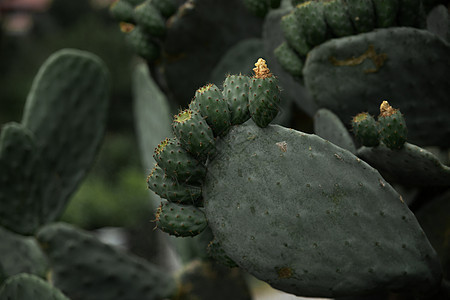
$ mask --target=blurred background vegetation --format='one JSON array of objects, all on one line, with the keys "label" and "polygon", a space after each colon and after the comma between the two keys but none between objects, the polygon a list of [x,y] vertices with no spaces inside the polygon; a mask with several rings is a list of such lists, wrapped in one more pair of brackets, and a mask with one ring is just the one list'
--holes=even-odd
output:
[{"label": "blurred background vegetation", "polygon": [[131,71],[136,59],[127,47],[117,23],[109,15],[108,8],[112,0],[0,0],[0,124],[12,121],[20,121],[24,104],[33,79],[42,63],[54,52],[62,48],[75,48],[92,52],[102,58],[110,70],[112,83],[111,100],[107,131],[100,153],[90,173],[68,206],[62,220],[90,230],[106,226],[122,227],[133,230],[145,224],[147,228],[154,225],[149,222],[153,218],[151,202],[145,182],[147,171],[142,169],[132,120]]}]

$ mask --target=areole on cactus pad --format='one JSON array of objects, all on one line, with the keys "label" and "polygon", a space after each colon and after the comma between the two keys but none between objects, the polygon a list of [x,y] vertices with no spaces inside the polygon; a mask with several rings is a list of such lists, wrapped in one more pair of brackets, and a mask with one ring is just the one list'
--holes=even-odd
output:
[{"label": "areole on cactus pad", "polygon": [[[194,209],[200,218],[193,218],[186,208],[175,203],[163,204],[158,211],[157,226],[170,234],[178,236],[190,236],[204,229],[206,219],[214,235],[214,252],[226,257],[227,264],[242,267],[253,275],[278,289],[301,296],[330,297],[358,295],[385,290],[412,290],[420,294],[426,294],[436,290],[441,281],[442,271],[434,250],[429,243],[416,219],[401,197],[383,178],[375,169],[351,153],[317,136],[270,124],[277,108],[279,91],[275,76],[271,74],[264,61],[260,59],[255,65],[255,77],[250,79],[248,103],[252,120],[232,126],[224,136],[214,136],[214,151],[204,161],[207,170],[205,180],[196,187],[201,188],[203,201]],[[259,68],[264,68],[266,82],[257,83]],[[174,133],[178,134],[179,114],[174,120]],[[194,157],[198,156],[197,151],[190,151],[189,144],[184,148]],[[210,116],[199,114],[197,123],[205,119]],[[150,176],[148,186],[152,189],[152,180]],[[251,109],[252,105],[260,105],[255,109]]]}]

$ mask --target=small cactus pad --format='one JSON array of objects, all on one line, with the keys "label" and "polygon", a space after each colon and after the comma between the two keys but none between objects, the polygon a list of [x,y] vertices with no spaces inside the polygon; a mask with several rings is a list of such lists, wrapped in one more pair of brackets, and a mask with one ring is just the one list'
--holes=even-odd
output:
[{"label": "small cactus pad", "polygon": [[202,164],[183,148],[176,138],[167,138],[159,144],[155,150],[153,157],[158,164],[164,171],[167,174],[180,182],[188,182],[192,183],[199,182],[205,177],[206,169],[204,165]]},{"label": "small cactus pad", "polygon": [[61,291],[56,288],[50,283],[34,275],[24,273],[8,278],[0,288],[0,300],[70,300]]},{"label": "small cactus pad", "polygon": [[406,141],[407,137],[407,130],[406,123],[403,116],[399,110],[391,107],[387,101],[383,101],[380,107],[380,114],[378,117],[380,136],[381,141],[390,149],[400,149]]},{"label": "small cactus pad", "polygon": [[356,152],[356,148],[352,138],[350,134],[345,126],[341,120],[332,112],[326,109],[319,109],[314,116],[314,133],[319,136],[333,143],[338,146],[347,150],[355,154]]},{"label": "small cactus pad", "polygon": [[251,117],[256,124],[261,127],[265,127],[275,118],[279,111],[280,95],[280,91],[277,78],[273,76],[266,64],[264,59],[260,58],[255,65],[254,71],[255,75],[251,78],[249,94],[249,109]]},{"label": "small cactus pad", "polygon": [[379,131],[379,127],[376,121],[373,116],[366,112],[362,112],[364,113],[360,113],[353,118],[351,123],[353,132],[356,138],[363,146],[372,147],[378,146],[380,142]]},{"label": "small cactus pad", "polygon": [[230,113],[227,102],[224,98],[223,94],[217,86],[213,84],[207,84],[197,90],[195,94],[195,99],[191,103],[190,108],[194,111],[198,111],[203,116],[207,123],[211,128],[215,136],[220,136],[225,135],[228,131],[230,127]]},{"label": "small cactus pad", "polygon": [[202,210],[190,205],[180,205],[169,202],[162,202],[156,213],[156,226],[163,231],[171,235],[182,237],[195,236],[199,234],[207,227],[208,223],[205,215]]},{"label": "small cactus pad", "polygon": [[376,27],[381,28],[391,27],[396,25],[396,18],[398,13],[399,7],[399,0],[371,0],[374,6],[376,17]]},{"label": "small cactus pad", "polygon": [[38,241],[49,260],[51,268],[52,280],[54,286],[58,288],[72,300],[104,300],[117,299],[126,300],[147,299],[156,300],[170,298],[175,292],[175,281],[166,270],[162,270],[143,259],[134,255],[126,253],[114,247],[101,242],[91,234],[68,224],[62,223],[54,223],[42,227],[36,235]]},{"label": "small cactus pad", "polygon": [[370,293],[381,288],[424,292],[435,289],[440,283],[442,274],[438,258],[413,214],[397,192],[369,165],[349,152],[319,137],[274,125],[261,128],[249,122],[239,126],[233,127],[225,138],[217,142],[217,156],[208,166],[208,171],[203,190],[205,202],[205,212],[214,235],[230,258],[257,278],[270,283],[273,287],[299,296],[326,297],[330,298]]},{"label": "small cactus pad", "polygon": [[349,16],[348,7],[344,0],[331,0],[323,2],[324,18],[330,29],[332,33],[336,37],[340,37],[347,36],[355,34],[355,31]]},{"label": "small cactus pad", "polygon": [[32,234],[38,227],[46,222],[45,218],[41,213],[42,209],[46,204],[43,195],[43,188],[45,177],[38,172],[43,170],[43,165],[35,139],[34,134],[22,125],[14,122],[5,125],[2,129],[0,139],[0,208],[0,225],[21,234]]},{"label": "small cactus pad", "polygon": [[413,144],[405,143],[401,149],[397,150],[392,150],[382,145],[374,148],[368,147],[363,147],[358,150],[357,155],[372,166],[376,168],[387,180],[409,186],[450,186],[450,167],[443,164],[432,153]]},{"label": "small cactus pad", "polygon": [[129,24],[122,25],[122,30],[126,33],[126,37],[128,42],[131,47],[138,55],[147,60],[150,61],[154,60],[158,58],[160,54],[160,49],[158,45],[152,39],[140,26],[136,26]]},{"label": "small cactus pad", "polygon": [[194,204],[201,196],[201,188],[197,186],[187,185],[188,184],[179,183],[171,177],[167,176],[161,168],[157,164],[152,170],[147,179],[147,184],[149,189],[153,191],[161,197],[173,202],[190,204]]},{"label": "small cactus pad", "polygon": [[91,53],[74,49],[63,49],[54,53],[44,62],[34,80],[27,98],[22,119],[22,124],[34,133],[45,168],[39,170],[38,172],[45,182],[43,187],[45,203],[40,213],[45,219],[47,223],[59,218],[65,208],[69,198],[79,185],[93,163],[104,136],[108,112],[110,84],[109,73],[103,61],[97,56]]},{"label": "small cactus pad", "polygon": [[220,243],[216,240],[212,240],[208,245],[207,251],[209,256],[214,259],[218,262],[226,266],[231,268],[239,266],[228,256],[220,245]]},{"label": "small cactus pad", "polygon": [[174,116],[172,126],[174,134],[185,149],[201,161],[206,161],[207,156],[213,154],[215,151],[215,145],[213,132],[201,115],[198,113],[194,112],[190,109],[186,109]]},{"label": "small cactus pad", "polygon": [[309,51],[310,51],[311,47],[307,41],[300,21],[297,17],[294,10],[281,18],[280,25],[287,43],[301,56],[306,56]]},{"label": "small cactus pad", "polygon": [[317,45],[325,41],[327,37],[327,25],[325,21],[324,16],[323,3],[316,1],[307,1],[295,7],[294,13],[300,24],[301,29],[300,33],[304,35],[307,43],[312,47]]},{"label": "small cactus pad", "polygon": [[165,22],[158,9],[154,7],[151,0],[148,0],[135,7],[134,12],[134,17],[137,24],[142,27],[145,33],[155,36],[163,36],[165,32],[166,27],[165,26]]},{"label": "small cactus pad", "polygon": [[360,33],[372,31],[375,27],[375,13],[373,5],[371,0],[346,0],[348,7],[348,11],[352,22],[356,30],[356,32]]},{"label": "small cactus pad", "polygon": [[0,265],[3,269],[4,276],[9,277],[21,273],[26,273],[33,274],[40,277],[44,277],[48,267],[47,259],[33,237],[26,237],[9,231],[0,227],[0,252]]},{"label": "small cactus pad", "polygon": [[248,97],[250,78],[244,75],[228,75],[223,84],[223,95],[226,100],[227,101],[231,116],[231,125],[236,125],[241,124],[248,120],[250,117],[248,106]]},{"label": "small cactus pad", "polygon": [[283,68],[285,70],[293,76],[296,77],[302,77],[302,73],[304,62],[286,42],[284,42],[273,51],[278,61]]},{"label": "small cactus pad", "polygon": [[124,0],[115,0],[110,6],[109,11],[112,17],[118,21],[130,23],[134,23],[134,9],[132,5],[126,1]]}]

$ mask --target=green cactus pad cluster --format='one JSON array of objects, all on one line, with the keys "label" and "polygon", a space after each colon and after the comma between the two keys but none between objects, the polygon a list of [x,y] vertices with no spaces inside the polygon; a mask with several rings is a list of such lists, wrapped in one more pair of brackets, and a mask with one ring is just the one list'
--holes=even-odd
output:
[{"label": "green cactus pad cluster", "polygon": [[[166,139],[156,147],[154,158],[157,163],[154,167],[147,179],[148,188],[169,201],[158,208],[156,220],[157,227],[171,234],[181,236],[194,236],[200,233],[207,225],[206,219],[195,220],[191,213],[204,217],[203,213],[195,206],[203,206],[201,185],[204,179],[206,171],[205,164],[215,157],[215,142],[224,137],[230,128],[232,119],[233,125],[239,125],[251,118],[261,127],[267,126],[277,114],[280,100],[276,77],[271,74],[264,60],[260,58],[254,67],[255,76],[251,78],[245,75],[228,75],[223,84],[224,88],[222,92],[216,85],[208,84],[197,90],[188,108],[174,116],[172,126],[173,132],[176,138]],[[180,211],[190,213],[185,219]],[[179,206],[180,204],[193,206]]]},{"label": "green cactus pad cluster", "polygon": [[227,255],[241,267],[278,289],[301,296],[326,297],[350,296],[388,289],[397,290],[414,290],[425,293],[436,288],[441,282],[441,269],[435,253],[414,216],[400,196],[380,175],[376,170],[349,152],[316,136],[273,125],[262,129],[248,122],[240,126],[233,127],[225,138],[217,142],[217,157],[208,164],[208,171],[203,190],[206,216],[215,237],[220,243]]},{"label": "green cactus pad cluster", "polygon": [[396,28],[382,29],[349,37],[330,40],[310,51],[303,72],[305,85],[318,106],[329,109],[339,116],[341,120],[349,120],[358,113],[365,111],[376,116],[379,111],[380,99],[392,99],[408,119],[408,141],[421,146],[431,146],[450,147],[450,124],[448,98],[450,91],[450,77],[446,75],[450,73],[450,46],[439,37],[427,31],[413,28],[400,27]]},{"label": "green cactus pad cluster", "polygon": [[252,119],[259,127],[266,127],[277,115],[279,111],[279,105],[281,100],[280,95],[280,90],[278,86],[278,81],[276,77],[272,75],[267,67],[265,60],[260,58],[253,69],[256,74],[250,79],[249,98],[249,111]]},{"label": "green cactus pad cluster", "polygon": [[116,20],[120,22],[121,31],[126,34],[127,42],[136,53],[148,61],[153,61],[159,58],[160,54],[160,43],[166,32],[166,20],[175,13],[177,8],[174,0],[149,0],[141,1],[115,0],[110,7],[110,13]]},{"label": "green cactus pad cluster", "polygon": [[121,251],[111,246],[102,243],[90,234],[67,224],[61,223],[54,223],[41,228],[37,234],[37,239],[49,260],[51,271],[51,276],[54,286],[58,288],[72,300],[94,300],[121,299],[125,300],[148,299],[155,300],[169,298],[175,293],[175,280],[165,271],[160,269],[141,258]]},{"label": "green cactus pad cluster", "polygon": [[[426,16],[422,0],[326,0],[316,1],[301,1],[286,15],[281,19],[281,26],[287,46],[291,47],[293,52],[297,55],[299,60],[305,62],[308,52],[315,47],[332,38],[339,38],[372,31],[378,28],[384,28],[398,26],[406,26],[423,28],[426,21]],[[283,62],[286,51],[275,53],[275,54],[280,63],[293,77],[300,78],[299,73],[297,69],[289,68],[289,65]]]},{"label": "green cactus pad cluster", "polygon": [[379,126],[377,122],[373,116],[366,112],[364,112],[356,115],[352,120],[352,126],[353,132],[356,138],[363,146],[374,147],[378,146],[380,142]]},{"label": "green cactus pad cluster", "polygon": [[61,291],[56,288],[52,286],[52,284],[34,275],[23,273],[18,275],[8,278],[0,288],[0,300],[27,300],[31,299],[36,300],[70,300]]},{"label": "green cactus pad cluster", "polygon": [[406,141],[407,139],[407,129],[405,120],[403,116],[399,110],[391,107],[387,101],[383,101],[380,107],[380,114],[378,118],[380,138],[383,143],[390,149],[401,149]]},{"label": "green cactus pad cluster", "polygon": [[156,214],[156,226],[163,231],[172,235],[179,237],[195,236],[201,233],[208,225],[205,215],[200,209],[195,207],[192,205],[181,205],[169,202],[163,202],[159,207]]}]

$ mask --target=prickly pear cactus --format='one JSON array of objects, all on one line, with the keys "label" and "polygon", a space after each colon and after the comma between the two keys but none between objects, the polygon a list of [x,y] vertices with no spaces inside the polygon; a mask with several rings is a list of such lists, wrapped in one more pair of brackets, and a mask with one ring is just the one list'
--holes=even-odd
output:
[{"label": "prickly pear cactus", "polygon": [[0,299],[3,300],[10,300],[8,299],[21,300],[33,299],[40,300],[69,300],[61,291],[54,287],[53,287],[51,283],[45,281],[37,276],[24,273],[11,277],[7,280],[4,283],[0,288]]},{"label": "prickly pear cactus", "polygon": [[7,124],[2,131],[0,146],[0,164],[1,168],[0,183],[0,224],[20,234],[33,234],[39,226],[55,220],[60,216],[68,200],[88,171],[98,150],[105,131],[109,91],[109,75],[104,63],[96,56],[88,52],[72,49],[63,49],[50,56],[40,69],[35,78],[27,99],[21,124]]},{"label": "prickly pear cactus", "polygon": [[[260,115],[269,114],[272,108],[268,105],[261,106],[257,115],[251,111],[252,95],[255,91],[250,84],[249,97],[251,120],[232,126],[229,132],[221,137],[215,135],[215,153],[207,157],[206,164],[207,170],[206,177],[201,187],[204,208],[194,208],[205,213],[205,219],[214,234],[214,240],[209,246],[211,256],[231,266],[235,264],[278,289],[301,296],[326,297],[353,296],[388,290],[401,291],[412,291],[419,296],[433,296],[441,284],[442,272],[439,260],[415,217],[401,197],[379,172],[347,150],[317,136],[270,124],[268,119],[259,125]],[[161,206],[157,214],[157,225],[167,233],[188,232],[190,236],[200,232],[197,228],[202,222],[195,223],[192,213],[185,215],[186,207],[167,202]],[[336,116],[322,123],[332,127],[338,124],[345,129]],[[256,65],[256,73],[263,64],[260,60]],[[184,145],[187,151],[195,154],[196,150],[190,150],[188,145]],[[263,72],[270,73],[265,63]],[[207,111],[200,117],[208,119]],[[274,95],[270,91],[262,94]]]}]

